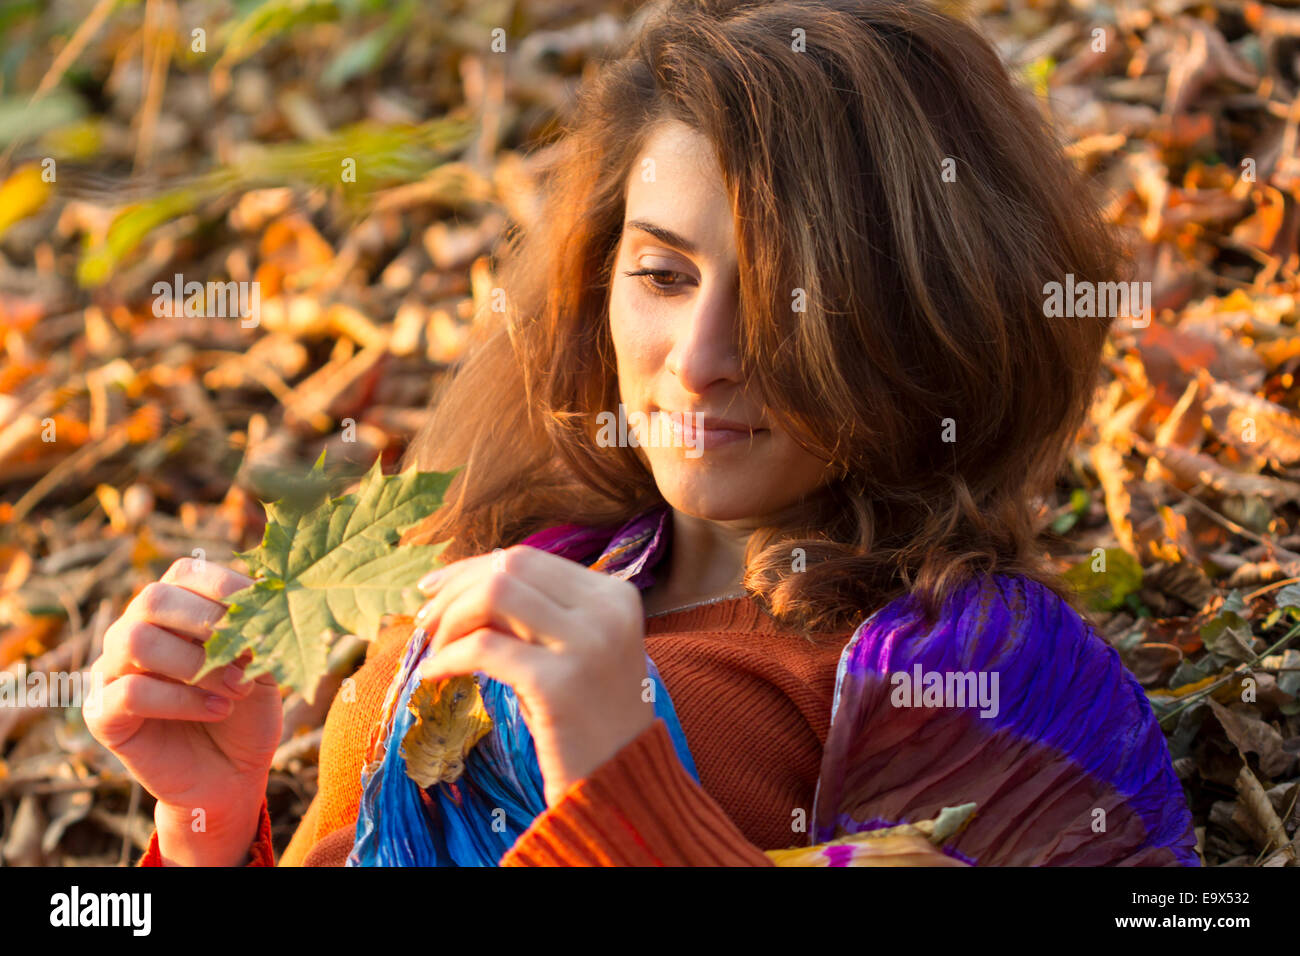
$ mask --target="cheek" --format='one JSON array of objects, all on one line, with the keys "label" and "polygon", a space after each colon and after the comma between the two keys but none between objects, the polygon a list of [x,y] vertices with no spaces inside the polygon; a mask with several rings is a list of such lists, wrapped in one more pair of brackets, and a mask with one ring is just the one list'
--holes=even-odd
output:
[{"label": "cheek", "polygon": [[659,332],[654,321],[642,314],[633,306],[625,283],[612,294],[610,308],[610,331],[615,353],[621,393],[626,397],[639,392],[660,369],[671,345]]},{"label": "cheek", "polygon": [[799,446],[788,434],[780,434],[773,443],[774,465],[793,494],[797,495],[806,493],[824,482],[830,476],[828,463],[812,455]]}]

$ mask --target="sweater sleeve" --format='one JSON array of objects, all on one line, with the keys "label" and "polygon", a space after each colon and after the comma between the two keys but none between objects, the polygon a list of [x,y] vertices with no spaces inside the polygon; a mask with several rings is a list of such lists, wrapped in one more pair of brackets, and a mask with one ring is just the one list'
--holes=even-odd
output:
[{"label": "sweater sleeve", "polygon": [[[391,679],[414,625],[410,616],[394,616],[381,629],[377,639],[367,645],[365,662],[352,676],[352,684],[342,693],[335,694],[326,719],[320,749],[320,764],[317,790],[290,842],[277,864],[273,853],[269,812],[264,799],[257,836],[250,850],[249,866],[306,866],[316,844],[338,829],[355,824],[360,797],[360,778],[370,731],[380,711]],[[162,866],[155,829],[140,866]]]},{"label": "sweater sleeve", "polygon": [[747,840],[721,808],[685,770],[677,756],[664,720],[659,718],[590,775],[572,785],[559,801],[539,815],[499,862],[503,866],[772,866],[774,862],[759,848]]},{"label": "sweater sleeve", "polygon": [[[275,866],[269,810],[265,798],[261,807],[257,833],[251,846],[248,858],[242,866]],[[159,847],[157,830],[155,826],[145,853],[137,866],[164,866]]]}]

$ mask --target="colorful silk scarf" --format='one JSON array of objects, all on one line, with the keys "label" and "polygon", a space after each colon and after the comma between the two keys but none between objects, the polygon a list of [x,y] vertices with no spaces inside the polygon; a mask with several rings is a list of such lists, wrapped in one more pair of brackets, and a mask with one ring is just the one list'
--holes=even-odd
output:
[{"label": "colorful silk scarf", "polygon": [[[976,805],[965,825],[931,834],[945,854],[977,865],[1198,865],[1191,818],[1164,740],[1141,688],[1109,647],[1057,594],[1028,578],[998,574],[971,581],[948,597],[937,623],[926,626],[918,604],[907,594],[872,613],[851,635],[838,662],[832,714],[805,848],[768,853],[780,865],[847,866],[862,862],[853,842],[876,830],[950,817],[949,807]],[[346,865],[494,866],[547,805],[535,750],[511,687],[477,674],[492,729],[470,752],[459,780],[422,789],[407,776],[400,743],[415,717],[409,708],[429,635],[416,628],[391,685],[368,751],[355,842]],[[660,506],[616,529],[563,525],[535,534],[523,542],[646,587],[653,583],[652,570],[667,551],[670,511]],[[648,675],[655,685],[655,714],[664,720],[684,768],[698,782],[698,775],[667,689],[647,654]]]}]

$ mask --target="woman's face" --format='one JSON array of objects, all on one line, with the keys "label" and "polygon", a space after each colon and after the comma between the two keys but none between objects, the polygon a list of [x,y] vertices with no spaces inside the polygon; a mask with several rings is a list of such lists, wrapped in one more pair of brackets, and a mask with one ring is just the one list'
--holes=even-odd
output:
[{"label": "woman's face", "polygon": [[738,355],[738,273],[731,205],[707,139],[690,127],[674,120],[658,126],[635,163],[627,187],[624,227],[611,280],[610,321],[626,427],[616,422],[618,409],[606,417],[605,440],[634,433],[664,499],[682,513],[714,521],[758,519],[793,503],[820,486],[828,476],[826,464],[799,447],[775,422],[751,385],[742,378]]}]

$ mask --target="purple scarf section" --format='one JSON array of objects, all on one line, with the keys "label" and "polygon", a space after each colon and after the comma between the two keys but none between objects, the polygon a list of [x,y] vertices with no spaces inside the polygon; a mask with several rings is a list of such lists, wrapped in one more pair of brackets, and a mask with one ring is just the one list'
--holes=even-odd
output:
[{"label": "purple scarf section", "polygon": [[[936,623],[926,626],[914,597],[906,594],[869,614],[848,639],[837,668],[831,719],[812,810],[809,845],[865,830],[930,819],[945,807],[976,802],[974,818],[942,847],[950,855],[978,865],[1199,865],[1190,815],[1164,739],[1143,690],[1107,643],[1053,590],[1025,576],[996,574],[970,580],[949,594]],[[615,531],[569,524],[541,531],[523,542],[611,572],[643,589],[653,583],[652,568],[666,555],[671,529],[667,507],[648,510]]]},{"label": "purple scarf section", "polygon": [[972,822],[944,847],[949,854],[984,865],[1199,865],[1191,817],[1163,735],[1142,689],[1107,643],[1053,590],[1025,576],[998,574],[970,581],[950,595],[936,624],[924,625],[918,603],[906,595],[872,614],[854,633],[838,665],[832,716],[813,812],[813,841],[926,817],[946,805],[972,801],[978,805]]},{"label": "purple scarf section", "polygon": [[593,555],[600,555],[588,566],[593,570],[604,570],[617,577],[629,581],[642,590],[655,582],[650,569],[664,557],[671,532],[670,512],[665,506],[650,510],[630,520],[611,535],[609,528],[588,527],[573,523],[551,527],[527,537],[520,543],[583,563]]}]

